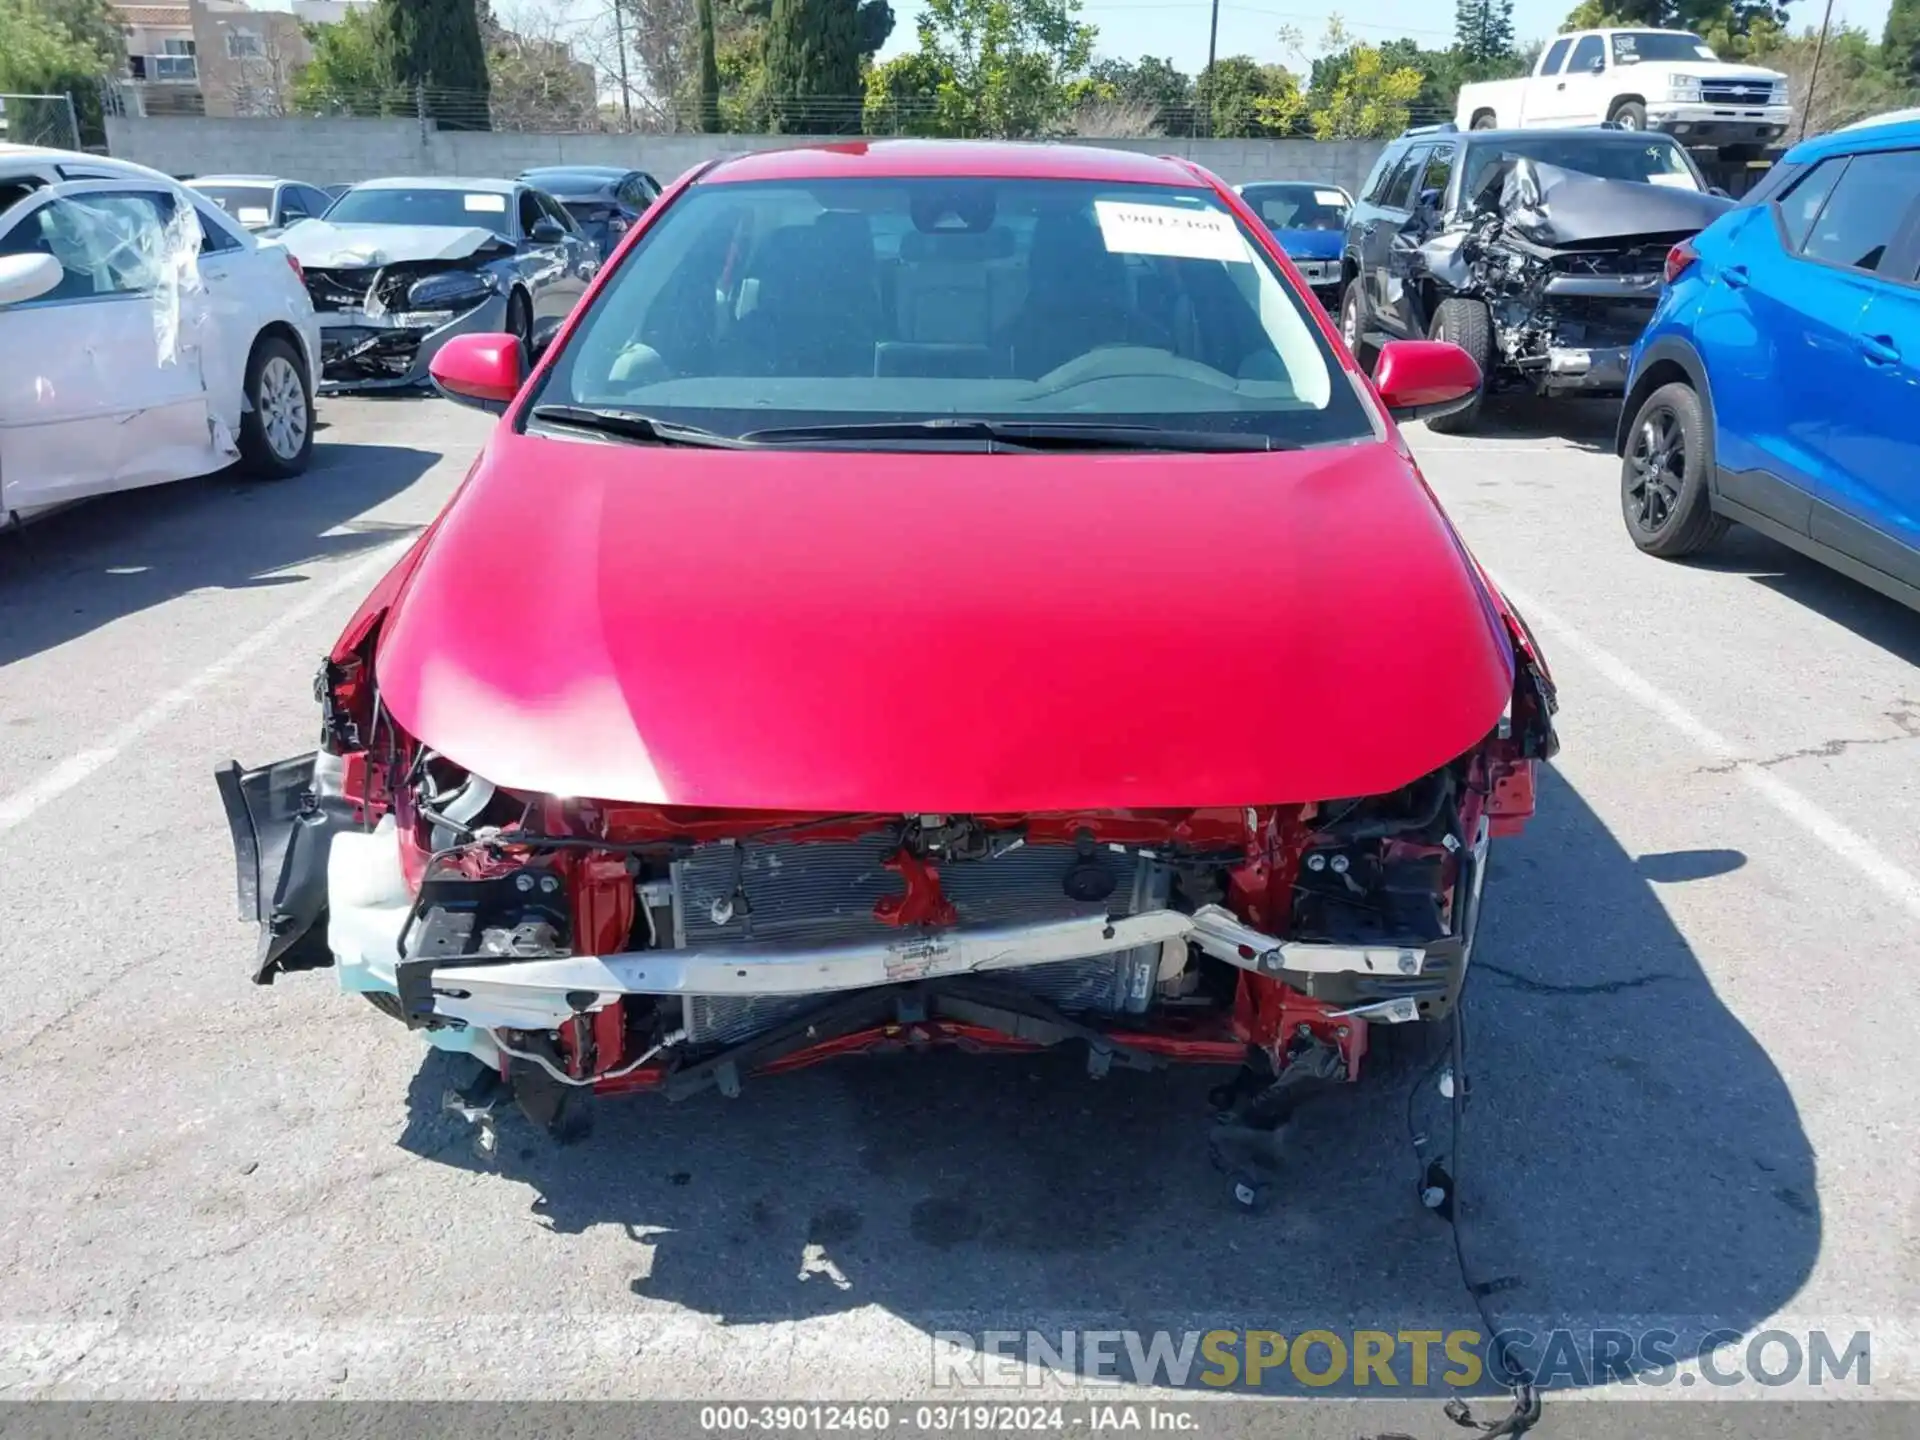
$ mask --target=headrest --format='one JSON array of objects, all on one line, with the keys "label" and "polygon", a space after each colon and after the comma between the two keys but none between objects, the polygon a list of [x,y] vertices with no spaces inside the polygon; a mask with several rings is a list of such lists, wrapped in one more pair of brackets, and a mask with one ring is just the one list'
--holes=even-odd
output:
[{"label": "headrest", "polygon": [[900,241],[900,259],[912,263],[983,263],[1010,258],[1015,251],[1015,237],[1008,228],[997,226],[984,231],[908,231]]}]

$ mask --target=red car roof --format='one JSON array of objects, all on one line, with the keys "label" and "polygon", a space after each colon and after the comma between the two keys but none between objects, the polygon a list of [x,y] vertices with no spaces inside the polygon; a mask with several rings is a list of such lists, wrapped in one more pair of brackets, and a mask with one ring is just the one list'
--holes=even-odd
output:
[{"label": "red car roof", "polygon": [[1081,145],[977,141],[891,139],[858,141],[763,151],[726,159],[698,179],[701,184],[775,180],[807,180],[856,177],[893,178],[921,177],[1040,178],[1200,188],[1204,183],[1180,162],[1161,157]]}]

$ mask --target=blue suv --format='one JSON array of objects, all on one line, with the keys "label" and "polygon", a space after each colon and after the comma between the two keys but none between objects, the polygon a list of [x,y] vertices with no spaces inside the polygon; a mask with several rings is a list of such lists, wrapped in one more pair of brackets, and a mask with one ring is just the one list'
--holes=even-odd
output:
[{"label": "blue suv", "polygon": [[1667,287],[1635,350],[1615,449],[1622,458],[1622,506],[1628,532],[1640,550],[1671,559],[1700,551],[1737,520],[1905,603],[1920,609],[1920,120],[1905,121],[1827,135],[1794,147],[1744,202],[1667,257]]}]

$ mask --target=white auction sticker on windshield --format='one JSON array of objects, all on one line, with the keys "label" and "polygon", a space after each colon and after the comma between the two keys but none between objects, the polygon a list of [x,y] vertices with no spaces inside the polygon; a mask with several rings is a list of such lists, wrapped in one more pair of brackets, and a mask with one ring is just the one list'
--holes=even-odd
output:
[{"label": "white auction sticker on windshield", "polygon": [[1346,204],[1346,197],[1342,192],[1335,190],[1315,190],[1313,194],[1315,202],[1322,205],[1338,206]]},{"label": "white auction sticker on windshield", "polygon": [[271,222],[271,212],[268,208],[241,206],[236,212],[236,217],[243,226],[265,225]]},{"label": "white auction sticker on windshield", "polygon": [[463,196],[464,210],[471,212],[494,213],[506,213],[506,197],[498,194],[478,193],[468,193]]},{"label": "white auction sticker on windshield", "polygon": [[1095,201],[1095,209],[1105,247],[1111,253],[1151,255],[1245,263],[1250,257],[1245,242],[1229,217],[1220,211],[1123,202]]}]

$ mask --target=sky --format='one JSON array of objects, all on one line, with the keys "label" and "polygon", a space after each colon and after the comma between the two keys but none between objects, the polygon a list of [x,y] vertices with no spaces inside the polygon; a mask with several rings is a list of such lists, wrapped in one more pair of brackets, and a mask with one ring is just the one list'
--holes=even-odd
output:
[{"label": "sky", "polygon": [[[1441,0],[1412,5],[1403,0],[1348,0],[1320,9],[1303,0],[1221,0],[1219,22],[1218,55],[1246,54],[1263,63],[1299,64],[1299,57],[1288,53],[1276,36],[1282,26],[1291,26],[1305,34],[1310,56],[1330,14],[1337,11],[1357,38],[1383,40],[1407,36],[1435,49],[1452,43],[1453,6]],[[1207,63],[1209,0],[1081,0],[1081,20],[1098,27],[1097,56],[1130,59],[1146,55],[1167,57],[1190,75]],[[1578,0],[1515,0],[1516,35],[1523,41],[1555,33]],[[1884,26],[1890,0],[1834,0],[1834,19],[1861,26],[1877,37]],[[916,23],[921,0],[892,0],[897,25],[880,55],[885,59],[916,48]],[[1793,28],[1819,24],[1822,7],[1809,0],[1796,0],[1788,6]]]}]

